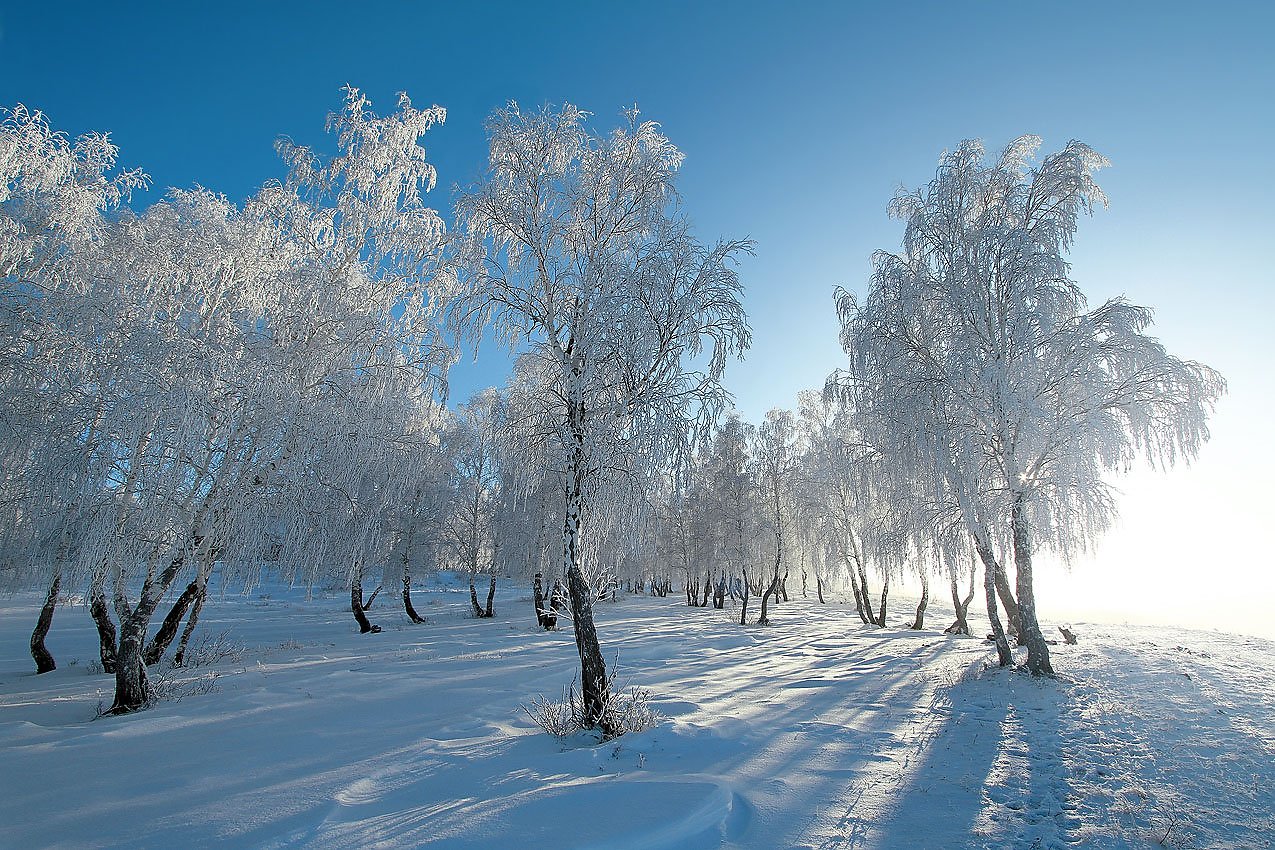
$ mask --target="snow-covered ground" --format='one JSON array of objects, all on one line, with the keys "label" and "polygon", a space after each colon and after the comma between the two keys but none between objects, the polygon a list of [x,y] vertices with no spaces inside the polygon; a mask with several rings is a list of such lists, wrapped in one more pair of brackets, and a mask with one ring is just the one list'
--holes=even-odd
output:
[{"label": "snow-covered ground", "polygon": [[[985,642],[941,634],[951,617],[932,607],[927,631],[863,628],[849,606],[801,599],[780,606],[771,627],[739,627],[737,612],[687,608],[679,598],[626,597],[598,607],[599,632],[609,658],[619,654],[620,678],[652,689],[667,720],[652,729],[601,745],[553,739],[536,728],[519,707],[537,693],[558,696],[577,665],[572,634],[536,630],[524,589],[501,588],[495,621],[471,620],[460,587],[435,586],[415,599],[429,623],[412,626],[384,594],[373,611],[384,632],[359,636],[340,593],[304,600],[304,593],[275,587],[208,602],[199,631],[243,649],[212,665],[173,672],[191,695],[130,717],[94,719],[100,702],[110,703],[111,678],[91,670],[97,640],[84,607],[60,608],[48,642],[60,669],[37,678],[26,648],[38,601],[32,594],[0,599],[0,847],[188,847],[689,848],[1270,847],[1275,824],[1275,642],[1215,633],[1077,624],[1081,644],[1056,647],[1056,681],[995,668]],[[901,625],[911,613],[900,600],[890,620]]]}]

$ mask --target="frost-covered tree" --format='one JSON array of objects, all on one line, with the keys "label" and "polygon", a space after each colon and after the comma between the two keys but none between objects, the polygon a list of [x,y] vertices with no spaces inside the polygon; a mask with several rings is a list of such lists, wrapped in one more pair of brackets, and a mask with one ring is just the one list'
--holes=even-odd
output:
[{"label": "frost-covered tree", "polygon": [[[2,379],[4,395],[46,411],[4,457],[6,500],[19,520],[4,544],[50,575],[64,568],[89,581],[93,613],[102,635],[103,662],[116,672],[115,713],[136,710],[150,700],[143,649],[150,617],[180,576],[194,579],[177,604],[198,606],[213,566],[255,572],[267,538],[289,529],[277,522],[285,513],[263,509],[264,501],[313,484],[299,462],[333,443],[339,415],[386,391],[388,376],[401,387],[431,387],[450,355],[438,342],[427,288],[442,238],[442,220],[420,202],[434,175],[416,141],[442,110],[415,110],[404,99],[396,115],[377,119],[359,93],[350,89],[344,110],[332,119],[339,154],[326,161],[286,141],[279,146],[291,168],[286,182],[268,185],[241,209],[206,190],[176,191],[138,215],[101,216],[138,179],[132,174],[102,183],[114,149],[98,141],[57,166],[70,181],[29,180],[32,168],[7,162],[5,249],[7,314],[23,332]],[[154,661],[172,639],[185,608],[175,608],[146,654]],[[70,185],[65,222],[48,217]],[[45,132],[15,113],[25,138]],[[58,380],[30,381],[36,367]],[[47,156],[64,155],[54,137]],[[71,163],[92,161],[77,175]]]},{"label": "frost-covered tree", "polygon": [[1037,620],[1032,572],[1035,547],[1048,545],[1065,555],[1088,544],[1108,526],[1116,508],[1106,477],[1144,459],[1159,467],[1194,458],[1208,435],[1207,416],[1226,385],[1206,366],[1172,357],[1146,330],[1151,312],[1115,298],[1090,312],[1065,260],[1080,215],[1107,201],[1092,176],[1106,161],[1083,143],[1073,142],[1033,164],[1040,139],[1025,135],[989,164],[980,143],[967,141],[942,158],[936,177],[921,189],[897,194],[890,212],[907,222],[902,251],[876,254],[870,292],[861,308],[844,292],[838,297],[852,379],[875,414],[895,423],[930,491],[943,491],[958,507],[988,572],[987,593],[995,631],[993,576],[999,567],[994,548],[1013,552],[1020,633],[1032,672],[1052,673],[1049,652]]},{"label": "frost-covered tree", "polygon": [[78,530],[92,512],[93,447],[100,442],[105,405],[90,392],[91,376],[100,370],[101,357],[92,341],[78,332],[100,306],[88,291],[79,259],[101,239],[111,213],[147,180],[140,171],[115,171],[117,149],[105,134],[89,133],[73,141],[52,129],[44,115],[20,105],[0,112],[0,525],[0,583],[11,588],[40,578],[48,582],[48,594],[30,642],[38,673],[54,669],[56,663],[44,644],[62,585],[83,577],[66,573]]},{"label": "frost-covered tree", "polygon": [[678,455],[693,421],[713,416],[726,399],[719,379],[727,358],[742,351],[750,341],[733,263],[749,244],[727,241],[708,248],[692,238],[673,183],[683,156],[653,122],[639,122],[634,111],[625,125],[604,136],[591,128],[584,113],[572,106],[525,113],[512,103],[489,118],[490,159],[486,177],[457,200],[457,217],[470,242],[464,294],[450,305],[453,327],[475,338],[487,331],[538,361],[542,402],[564,478],[563,560],[582,671],[581,682],[586,721],[611,735],[617,731],[606,712],[609,684],[592,614],[593,593],[581,568],[583,519],[589,494],[618,477],[642,471],[644,462]]},{"label": "frost-covered tree", "polygon": [[[471,604],[475,617],[491,617],[493,613],[499,540],[494,535],[494,514],[502,497],[501,488],[504,481],[500,464],[501,447],[498,442],[504,430],[505,408],[499,390],[489,389],[476,394],[464,405],[457,408],[451,424],[444,436],[444,449],[449,465],[452,499],[452,509],[445,526],[446,541],[459,566],[468,572]],[[483,572],[489,574],[486,607],[480,604],[475,586],[476,576]]]}]

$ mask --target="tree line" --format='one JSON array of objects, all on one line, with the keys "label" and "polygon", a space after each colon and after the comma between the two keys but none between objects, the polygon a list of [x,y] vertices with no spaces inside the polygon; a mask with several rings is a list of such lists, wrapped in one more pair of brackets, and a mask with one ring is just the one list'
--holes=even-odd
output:
[{"label": "tree line", "polygon": [[[1037,161],[1038,139],[1023,136],[992,161],[975,141],[944,155],[933,181],[896,196],[889,211],[906,224],[901,250],[875,254],[865,297],[834,291],[846,361],[823,386],[753,426],[732,413],[722,373],[751,343],[738,265],[755,247],[747,240],[698,241],[675,186],[683,154],[634,109],[606,133],[573,105],[528,112],[511,103],[488,118],[489,166],[476,184],[458,189],[448,219],[424,202],[437,180],[420,139],[447,114],[401,97],[395,112],[379,117],[361,92],[348,88],[342,109],[328,118],[334,152],[278,141],[284,173],[239,205],[207,189],[174,189],[142,210],[129,205],[148,177],[117,167],[118,150],[103,133],[69,139],[22,105],[3,113],[0,129],[0,578],[6,588],[48,588],[30,648],[41,673],[56,663],[43,644],[61,593],[82,588],[99,631],[102,667],[115,675],[114,713],[134,712],[151,700],[146,670],[170,650],[180,665],[214,572],[252,585],[266,568],[288,581],[345,585],[360,632],[379,632],[368,613],[383,587],[400,587],[404,615],[420,624],[411,596],[414,575],[445,568],[468,575],[473,615],[492,617],[498,574],[533,582],[536,620],[548,629],[567,616],[577,639],[584,724],[618,734],[593,605],[622,590],[667,595],[679,584],[689,606],[720,608],[758,596],[759,624],[799,579],[804,593],[849,584],[862,623],[883,626],[890,578],[913,573],[924,588],[913,626],[922,628],[931,575],[947,581],[958,616],[949,631],[967,633],[977,565],[1001,664],[1011,663],[1010,637],[1026,645],[1032,672],[1053,672],[1035,606],[1031,564],[1041,547],[1069,555],[1090,545],[1116,515],[1111,476],[1142,460],[1161,467],[1196,457],[1225,382],[1208,367],[1172,356],[1147,332],[1151,311],[1116,298],[1090,310],[1065,261],[1079,216],[1106,202],[1092,175],[1106,160],[1078,141]],[[459,352],[492,337],[516,358],[509,381],[448,409],[447,375]],[[162,602],[173,604],[152,634]]]}]

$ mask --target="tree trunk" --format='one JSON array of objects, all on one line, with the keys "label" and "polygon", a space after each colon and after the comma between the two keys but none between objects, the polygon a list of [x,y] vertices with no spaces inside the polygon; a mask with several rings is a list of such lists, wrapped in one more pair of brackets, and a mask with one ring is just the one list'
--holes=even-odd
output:
[{"label": "tree trunk", "polygon": [[102,588],[98,586],[91,591],[90,612],[98,631],[100,660],[105,673],[114,674],[117,668],[116,649],[117,641],[116,630],[109,611]]},{"label": "tree trunk", "polygon": [[364,612],[370,611],[376,598],[382,590],[383,585],[378,585],[378,587],[374,590],[372,594],[361,606]]},{"label": "tree trunk", "polygon": [[[820,604],[826,604],[823,594],[821,577],[816,572],[816,581],[817,597]],[[862,610],[860,605],[860,614],[862,614]]]},{"label": "tree trunk", "polygon": [[946,629],[946,633],[969,635],[971,633],[968,623],[968,608],[974,592],[973,579],[969,594],[963,601],[960,594],[956,568],[953,566],[950,571],[950,589],[955,611],[955,622]]},{"label": "tree trunk", "polygon": [[411,583],[412,579],[411,574],[410,563],[406,546],[403,558],[403,583],[402,598],[406,614],[413,623],[420,624],[426,622],[415,609],[411,597]]},{"label": "tree trunk", "polygon": [[780,582],[777,563],[772,580],[762,596],[760,616],[759,615],[758,625],[769,625],[769,621],[767,612],[769,600],[777,594]]},{"label": "tree trunk", "polygon": [[878,622],[873,608],[866,570],[861,559],[856,564],[860,587],[863,596],[863,600],[867,623],[880,626],[884,624]]},{"label": "tree trunk", "polygon": [[999,566],[987,540],[976,537],[975,542],[977,552],[984,565],[984,586],[988,617],[990,622],[997,651],[1000,666],[1010,666],[1013,662],[1013,656],[997,608],[997,592],[995,576]]},{"label": "tree trunk", "polygon": [[1020,621],[1020,639],[1025,641],[1028,651],[1027,667],[1034,675],[1054,675],[1050,660],[1048,645],[1041,631],[1037,617],[1034,596],[1032,564],[1032,545],[1030,524],[1026,514],[1025,494],[1017,493],[1012,504],[1012,520],[1017,593]]},{"label": "tree trunk", "polygon": [[486,618],[494,618],[494,598],[496,591],[497,580],[494,571],[490,577],[485,609],[484,614]]},{"label": "tree trunk", "polygon": [[185,664],[186,654],[190,639],[198,623],[207,595],[207,579],[205,578],[201,583],[184,630],[180,639],[173,661],[174,666],[180,667]]},{"label": "tree trunk", "polygon": [[917,609],[916,617],[912,626],[913,630],[919,630],[924,628],[924,617],[929,599],[929,584],[927,574],[923,568],[920,574],[922,585],[922,594]]},{"label": "tree trunk", "polygon": [[[147,675],[143,657],[143,651],[147,617],[139,616],[140,612],[135,608],[131,615],[121,620],[119,632],[119,640],[116,656],[116,689],[114,702],[107,714],[118,715],[144,709],[150,704],[153,696]],[[139,600],[138,608],[144,604]]]},{"label": "tree trunk", "polygon": [[889,572],[885,571],[883,575],[883,582],[880,603],[879,613],[877,619],[877,625],[884,628],[886,624],[886,609],[890,578]]},{"label": "tree trunk", "polygon": [[[567,492],[563,536],[563,562],[567,580],[576,644],[581,664],[581,687],[584,728],[599,728],[605,738],[612,738],[620,731],[610,715],[610,685],[593,617],[592,592],[581,570],[580,536],[583,504],[582,489],[584,473],[583,432],[578,426],[573,429],[575,440],[571,486]],[[576,424],[582,414],[573,409],[572,422]]]},{"label": "tree trunk", "polygon": [[790,601],[786,588],[786,583],[788,576],[788,572],[786,568],[782,578],[780,581],[778,590],[780,599],[786,603]]},{"label": "tree trunk", "polygon": [[480,618],[484,618],[484,611],[480,605],[476,591],[474,573],[470,571],[469,578],[469,590],[472,609],[475,617]]},{"label": "tree trunk", "polygon": [[867,598],[860,585],[854,565],[850,564],[847,559],[846,567],[850,576],[856,609],[859,617],[864,624],[870,624],[871,620],[869,614],[871,605],[865,604]]},{"label": "tree trunk", "polygon": [[743,586],[742,601],[740,621],[741,626],[746,625],[746,613],[751,594],[748,575],[746,570],[743,570]]},{"label": "tree trunk", "polygon": [[150,666],[158,663],[176,635],[188,609],[196,597],[199,589],[198,580],[191,582],[178,598],[163,621],[155,636],[143,652],[143,659],[146,665]]},{"label": "tree trunk", "polygon": [[[152,702],[153,694],[147,677],[143,655],[146,633],[153,613],[186,563],[187,552],[183,552],[172,559],[158,576],[148,572],[136,606],[130,608],[124,595],[125,591],[121,583],[117,582],[113,603],[120,617],[118,648],[116,652],[116,686],[114,702],[108,714],[117,715],[144,709]],[[197,548],[202,541],[202,536],[195,534],[191,539]]]},{"label": "tree trunk", "polygon": [[1008,580],[1004,565],[997,561],[994,579],[997,593],[1006,612],[1008,623],[1008,634],[1017,637],[1019,645],[1024,645],[1022,636],[1021,621],[1019,606]]},{"label": "tree trunk", "polygon": [[547,615],[543,587],[543,578],[541,572],[534,573],[533,588],[533,594],[535,610],[538,625],[542,628],[548,630],[552,627],[546,624]]},{"label": "tree trunk", "polygon": [[36,671],[38,675],[56,670],[55,659],[45,646],[45,639],[50,629],[57,603],[61,580],[60,570],[54,576],[50,585],[36,625],[30,639],[30,652],[36,664]]},{"label": "tree trunk", "polygon": [[359,626],[361,634],[376,633],[381,631],[380,627],[371,623],[366,615],[362,596],[361,569],[355,569],[351,582],[351,610]]},{"label": "tree trunk", "polygon": [[703,588],[702,599],[699,607],[707,607],[709,603],[712,586],[711,583],[711,573],[707,573],[705,578],[705,582]]}]

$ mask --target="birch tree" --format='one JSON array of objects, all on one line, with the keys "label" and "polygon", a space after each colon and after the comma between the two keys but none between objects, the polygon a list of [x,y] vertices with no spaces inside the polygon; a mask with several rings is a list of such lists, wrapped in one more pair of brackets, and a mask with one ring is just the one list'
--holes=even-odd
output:
[{"label": "birch tree", "polygon": [[471,245],[464,294],[450,305],[453,327],[473,338],[487,331],[540,362],[543,392],[564,474],[563,562],[581,667],[582,695],[587,724],[610,736],[619,732],[608,712],[609,684],[592,612],[593,593],[581,568],[584,509],[590,494],[609,480],[635,472],[627,458],[674,457],[694,422],[710,419],[726,402],[719,379],[728,357],[742,352],[750,342],[734,262],[750,244],[731,240],[706,247],[694,239],[679,204],[674,179],[683,156],[652,121],[639,122],[633,109],[625,125],[606,135],[593,131],[584,112],[571,105],[526,114],[512,103],[489,118],[490,159],[485,179],[458,198],[457,217]]},{"label": "birch tree", "polygon": [[1033,553],[1043,544],[1065,555],[1085,547],[1110,524],[1116,506],[1107,478],[1143,459],[1159,467],[1194,459],[1208,434],[1207,417],[1226,385],[1213,369],[1174,357],[1147,333],[1151,311],[1116,298],[1090,311],[1066,261],[1080,215],[1107,201],[1092,176],[1107,160],[1075,140],[1033,165],[1040,139],[1024,135],[988,164],[981,144],[968,140],[942,158],[936,177],[922,189],[897,194],[890,212],[907,222],[902,252],[876,254],[871,288],[862,308],[843,292],[838,299],[853,376],[876,409],[899,425],[901,437],[916,446],[919,467],[957,503],[988,573],[987,594],[994,631],[1000,632],[994,609],[995,543],[1014,556],[1016,601],[1031,671],[1052,674],[1049,651],[1037,619],[1033,579]]}]

